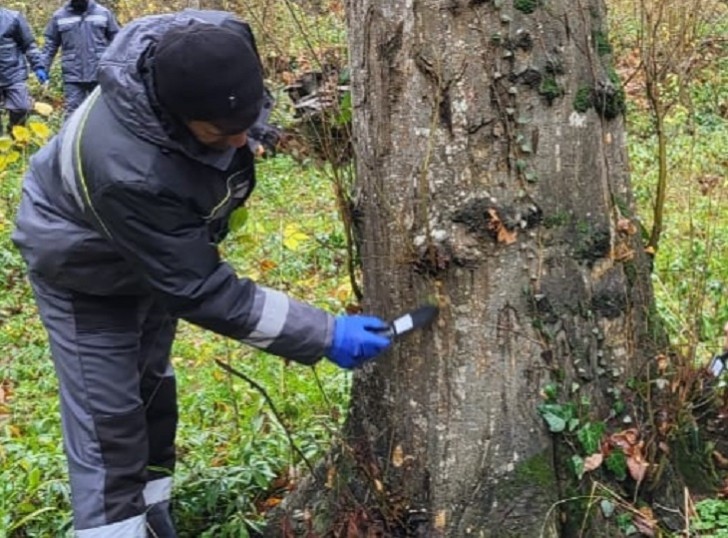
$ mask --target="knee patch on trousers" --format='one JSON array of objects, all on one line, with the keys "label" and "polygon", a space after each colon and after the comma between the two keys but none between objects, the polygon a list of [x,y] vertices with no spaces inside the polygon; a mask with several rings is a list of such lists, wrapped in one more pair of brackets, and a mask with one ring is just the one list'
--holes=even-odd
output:
[{"label": "knee patch on trousers", "polygon": [[141,406],[132,412],[119,415],[105,415],[95,416],[94,420],[105,471],[104,497],[105,513],[109,522],[119,521],[143,513],[145,508],[142,493],[146,480],[146,469],[149,453],[146,422],[144,410]]},{"label": "knee patch on trousers", "polygon": [[[169,474],[173,471],[175,462],[175,438],[178,419],[178,414],[176,396],[176,382],[174,376],[166,376],[153,381],[146,379],[142,381],[142,397],[146,405],[146,417],[149,433],[149,461],[151,477],[164,476],[165,472]],[[154,467],[161,468],[155,471]]]}]

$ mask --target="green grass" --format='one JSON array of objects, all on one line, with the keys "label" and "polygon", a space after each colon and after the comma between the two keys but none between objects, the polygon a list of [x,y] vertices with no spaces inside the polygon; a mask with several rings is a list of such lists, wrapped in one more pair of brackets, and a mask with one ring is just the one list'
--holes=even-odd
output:
[{"label": "green grass", "polygon": [[[690,89],[691,107],[677,106],[667,117],[668,161],[669,174],[663,233],[655,262],[653,280],[659,313],[666,324],[673,344],[679,347],[684,354],[703,362],[720,349],[723,325],[728,321],[728,204],[728,180],[725,157],[728,152],[728,120],[719,114],[718,102],[728,103],[728,59],[718,63],[718,72],[707,73]],[[633,187],[643,222],[648,229],[651,225],[652,205],[657,178],[656,141],[645,113],[632,108],[629,114],[629,148]]]}]

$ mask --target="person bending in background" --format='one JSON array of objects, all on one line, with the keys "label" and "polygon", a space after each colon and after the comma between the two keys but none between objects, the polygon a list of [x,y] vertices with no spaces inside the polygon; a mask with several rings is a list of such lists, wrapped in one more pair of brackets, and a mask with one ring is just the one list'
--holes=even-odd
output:
[{"label": "person bending in background", "polygon": [[255,186],[255,162],[247,137],[265,109],[266,95],[260,61],[249,25],[224,12],[187,10],[179,13],[144,17],[121,29],[99,64],[99,85],[65,123],[58,135],[32,157],[25,179],[13,237],[26,262],[40,315],[47,331],[60,389],[62,426],[70,476],[75,529],[81,538],[135,538],[176,536],[169,510],[177,419],[176,385],[169,354],[179,318],[239,341],[307,365],[326,357],[342,368],[354,368],[388,349],[391,340],[381,333],[388,325],[376,316],[334,315],[239,276],[220,256],[217,244],[227,235],[231,212],[242,206]]},{"label": "person bending in background", "polygon": [[[32,102],[27,85],[28,72],[27,63],[29,62],[36,76],[41,84],[45,84],[48,79],[41,53],[36,46],[34,37],[24,16],[19,12],[0,7],[0,98],[9,115],[8,132],[12,135],[12,127],[24,123],[32,107]],[[3,127],[0,123],[0,135]]]},{"label": "person bending in background", "polygon": [[92,0],[69,0],[66,4],[55,12],[45,28],[43,54],[45,68],[48,72],[59,48],[61,49],[61,69],[65,101],[65,109],[67,115],[77,108],[98,84],[97,71],[100,58],[120,29],[112,11]]}]

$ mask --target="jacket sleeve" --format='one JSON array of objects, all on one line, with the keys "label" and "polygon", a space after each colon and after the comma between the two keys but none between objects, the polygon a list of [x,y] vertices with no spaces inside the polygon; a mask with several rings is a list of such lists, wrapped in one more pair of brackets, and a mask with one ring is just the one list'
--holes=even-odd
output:
[{"label": "jacket sleeve", "polygon": [[33,70],[44,68],[43,58],[35,43],[35,39],[27,22],[22,15],[18,15],[17,20],[17,27],[16,40],[20,49],[26,56]]},{"label": "jacket sleeve", "polygon": [[57,17],[55,14],[48,23],[44,31],[44,41],[42,53],[43,60],[46,70],[50,70],[53,61],[61,44],[61,38],[57,23]]},{"label": "jacket sleeve", "polygon": [[237,339],[274,354],[311,365],[324,355],[333,337],[333,317],[324,311],[297,301],[280,292],[260,286],[248,279],[239,279],[230,265],[221,260],[216,246],[210,243],[206,225],[185,203],[172,194],[149,193],[144,184],[112,184],[94,196],[94,209],[111,241],[167,306],[171,314],[223,335]]},{"label": "jacket sleeve", "polygon": [[107,42],[111,43],[116,35],[119,31],[120,27],[118,23],[114,14],[109,10],[107,13],[107,19],[106,34]]}]

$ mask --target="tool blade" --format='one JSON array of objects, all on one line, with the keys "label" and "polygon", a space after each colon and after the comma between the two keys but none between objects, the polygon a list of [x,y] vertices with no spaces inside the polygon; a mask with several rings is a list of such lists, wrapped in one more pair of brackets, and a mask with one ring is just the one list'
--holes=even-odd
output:
[{"label": "tool blade", "polygon": [[428,327],[435,319],[439,312],[439,308],[434,305],[428,304],[411,311],[393,320],[390,325],[390,332],[392,336],[399,337],[414,330]]}]

